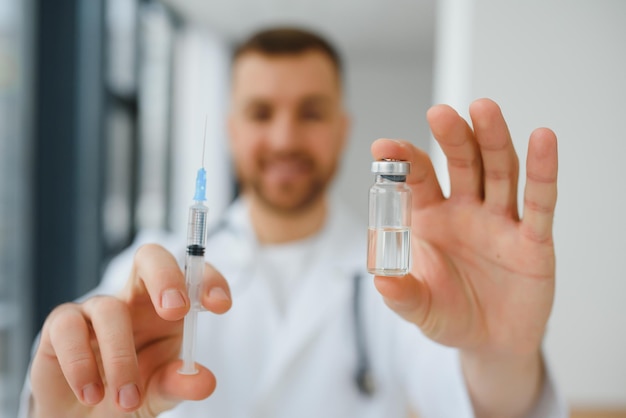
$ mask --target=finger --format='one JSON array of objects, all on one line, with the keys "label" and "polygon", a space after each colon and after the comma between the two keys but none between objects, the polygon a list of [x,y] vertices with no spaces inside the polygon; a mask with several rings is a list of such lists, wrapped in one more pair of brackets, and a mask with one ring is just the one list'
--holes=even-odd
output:
[{"label": "finger", "polygon": [[427,114],[427,119],[434,137],[440,145],[447,159],[448,171],[450,176],[451,198],[459,198],[482,199],[483,190],[482,185],[482,166],[479,149],[470,126],[454,109],[446,105],[437,105],[430,108]]},{"label": "finger", "polygon": [[386,139],[379,139],[372,143],[371,149],[372,155],[375,160],[388,159],[407,161],[411,163],[410,173],[407,179],[407,184],[412,188],[412,202],[414,208],[422,208],[435,203],[442,201],[444,198],[431,161],[427,154],[406,141]]},{"label": "finger", "polygon": [[[48,384],[43,393],[59,398],[65,385],[55,383],[50,377],[56,375],[65,380],[77,399],[84,404],[90,406],[97,404],[104,398],[104,392],[98,366],[91,345],[91,336],[88,323],[77,305],[73,304],[64,304],[55,309],[50,315],[43,327],[41,340],[32,366],[33,383],[43,381],[39,376],[45,376],[45,380]],[[57,372],[60,367],[62,376]]]},{"label": "finger", "polygon": [[527,176],[524,197],[524,207],[522,225],[522,229],[527,237],[538,242],[544,242],[552,239],[552,228],[557,196],[557,183],[558,161],[557,139],[555,133],[545,127],[536,130],[531,134],[528,151],[526,170]]},{"label": "finger", "polygon": [[151,384],[146,398],[151,402],[148,409],[157,414],[170,409],[183,400],[201,400],[206,398],[212,394],[216,386],[216,380],[212,372],[200,365],[196,363],[197,374],[191,375],[184,375],[177,372],[182,366],[182,361],[175,361],[162,368],[153,378],[154,384]]},{"label": "finger", "polygon": [[374,280],[376,288],[383,297],[386,304],[389,307],[404,319],[419,326],[423,325],[426,320],[430,307],[430,292],[427,284],[423,281],[416,279],[412,274],[400,277],[375,276]]},{"label": "finger", "polygon": [[470,115],[482,157],[485,196],[484,203],[492,212],[518,219],[517,202],[517,191],[519,163],[508,128],[498,105],[489,99],[480,99],[470,105]]},{"label": "finger", "polygon": [[161,246],[154,244],[148,244],[139,248],[135,255],[131,277],[126,286],[120,295],[121,299],[128,302],[139,299],[147,294],[158,315],[162,318],[171,321],[180,319],[188,312],[189,305],[184,276],[174,256]]},{"label": "finger", "polygon": [[84,313],[90,320],[98,345],[107,386],[108,390],[115,394],[115,400],[120,409],[127,412],[133,411],[140,406],[142,389],[140,381],[136,351],[132,327],[132,321],[127,305],[120,300],[113,297],[98,296],[90,299],[82,305]]},{"label": "finger", "polygon": [[208,310],[215,313],[220,314],[224,313],[230,309],[232,305],[231,293],[227,282],[223,276],[214,267],[207,263],[204,269],[204,288],[202,305]]}]

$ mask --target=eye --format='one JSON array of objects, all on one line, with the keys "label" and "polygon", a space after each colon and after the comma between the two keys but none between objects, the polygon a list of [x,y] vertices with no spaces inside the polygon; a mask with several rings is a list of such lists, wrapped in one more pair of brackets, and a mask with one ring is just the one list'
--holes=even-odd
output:
[{"label": "eye", "polygon": [[260,106],[255,106],[248,111],[248,116],[252,121],[261,122],[265,122],[271,119],[272,115],[272,111],[269,106],[259,105]]},{"label": "eye", "polygon": [[301,117],[303,120],[314,121],[320,121],[324,119],[324,114],[321,110],[312,108],[306,108],[301,110]]}]

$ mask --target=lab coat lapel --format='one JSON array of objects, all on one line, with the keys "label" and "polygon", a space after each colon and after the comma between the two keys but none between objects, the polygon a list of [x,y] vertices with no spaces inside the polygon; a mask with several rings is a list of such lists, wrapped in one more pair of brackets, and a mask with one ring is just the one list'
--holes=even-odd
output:
[{"label": "lab coat lapel", "polygon": [[[302,351],[308,346],[331,318],[338,315],[340,311],[350,300],[352,282],[350,278],[356,271],[354,264],[354,257],[348,257],[346,249],[355,247],[355,237],[358,241],[358,234],[346,234],[346,227],[341,216],[337,216],[341,211],[335,210],[333,215],[321,236],[316,258],[311,264],[313,268],[302,278],[303,282],[288,306],[288,310],[284,325],[273,343],[273,350],[259,382],[257,396],[253,404],[258,412],[270,410],[278,384]],[[346,258],[351,258],[350,262],[346,264]]]},{"label": "lab coat lapel", "polygon": [[332,315],[337,315],[339,310],[349,298],[349,289],[350,280],[346,280],[346,273],[336,266],[327,265],[321,268],[314,269],[303,278],[304,282],[288,307],[289,312],[281,329],[272,345],[272,352],[259,382],[258,393],[255,406],[265,409],[267,403],[272,401],[272,392],[298,356],[321,330],[323,324],[327,322]]}]

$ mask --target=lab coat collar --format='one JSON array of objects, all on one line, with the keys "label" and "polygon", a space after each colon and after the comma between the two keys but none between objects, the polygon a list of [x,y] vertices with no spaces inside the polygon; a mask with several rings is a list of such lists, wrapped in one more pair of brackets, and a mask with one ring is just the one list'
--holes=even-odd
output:
[{"label": "lab coat collar", "polygon": [[[365,223],[359,221],[359,217],[354,215],[340,199],[331,195],[329,199],[329,209],[327,218],[324,225],[319,233],[318,240],[323,243],[325,253],[330,253],[323,259],[325,263],[331,263],[338,269],[351,272],[364,268],[367,236]],[[236,243],[238,250],[228,255],[230,262],[239,266],[239,270],[248,270],[249,265],[254,264],[254,258],[261,245],[256,236],[250,220],[246,200],[239,196],[231,205],[225,214],[222,220],[215,229],[216,234],[226,232]],[[245,279],[245,274],[241,274],[237,277],[231,278],[233,287],[241,287],[244,283],[235,283]]]}]

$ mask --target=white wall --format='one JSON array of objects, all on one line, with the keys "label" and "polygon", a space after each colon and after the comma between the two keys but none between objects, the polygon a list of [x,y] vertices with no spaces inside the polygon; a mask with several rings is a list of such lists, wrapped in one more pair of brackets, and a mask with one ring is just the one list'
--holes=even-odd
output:
[{"label": "white wall", "polygon": [[[460,104],[484,95],[496,99],[502,107],[521,157],[525,159],[527,138],[534,127],[547,126],[555,130],[559,139],[559,194],[554,231],[557,249],[557,294],[546,341],[546,350],[559,383],[572,406],[603,406],[626,407],[626,267],[625,261],[626,201],[621,195],[626,174],[626,137],[624,124],[626,88],[626,2],[619,0],[583,1],[564,0],[515,2],[498,0],[475,0],[461,31],[442,16],[441,22],[448,25],[440,30],[450,38],[441,37],[439,57],[445,56],[445,50],[464,43],[458,39],[469,36],[464,53],[472,59],[449,74],[437,73],[441,77],[436,94],[445,101],[445,85],[463,79],[466,97],[457,98]],[[465,1],[443,0],[439,11],[449,15],[456,4]]]},{"label": "white wall", "polygon": [[386,56],[379,52],[368,56],[347,54],[346,90],[347,96],[346,104],[352,119],[350,140],[334,190],[366,221],[368,205],[368,190],[375,179],[370,171],[371,158],[370,145],[376,139],[382,137],[406,139],[423,148],[428,146],[429,131],[425,116],[432,99],[432,58],[428,52],[421,56],[417,53],[410,55],[392,55]]}]

